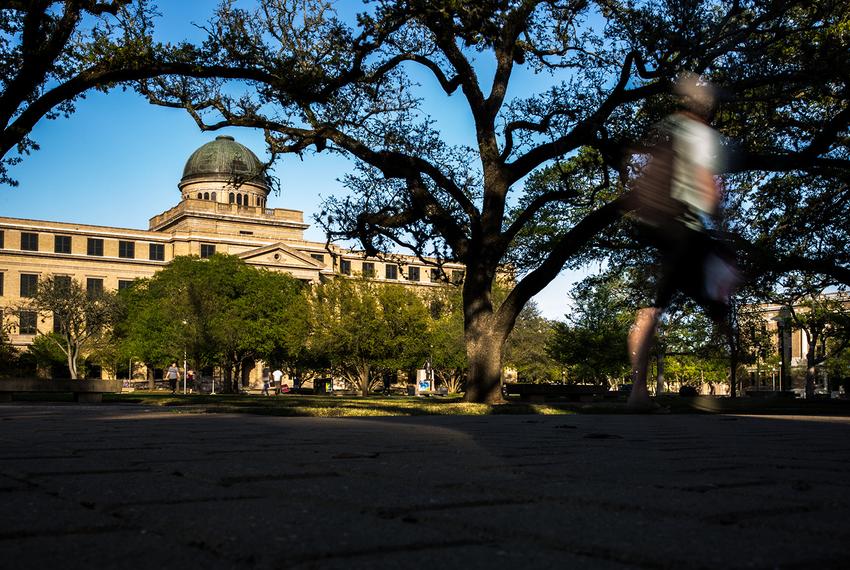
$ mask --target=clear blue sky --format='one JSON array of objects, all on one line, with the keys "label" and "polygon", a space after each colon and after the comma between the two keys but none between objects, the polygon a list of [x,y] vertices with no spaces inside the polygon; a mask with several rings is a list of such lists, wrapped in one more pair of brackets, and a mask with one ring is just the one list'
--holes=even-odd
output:
[{"label": "clear blue sky", "polygon": [[[261,132],[244,129],[229,129],[216,133],[202,133],[184,111],[153,107],[131,91],[114,90],[108,94],[91,93],[77,104],[77,112],[69,118],[41,122],[32,133],[41,148],[10,172],[21,184],[15,188],[0,185],[0,214],[13,217],[146,229],[150,218],[175,205],[181,197],[177,187],[186,160],[193,151],[219,134],[230,134],[264,159],[268,159]],[[340,180],[352,165],[342,157],[324,155],[282,156],[274,167],[274,174],[281,180],[282,194],[269,197],[269,206],[304,210],[306,222],[312,222],[312,215],[318,211],[321,197],[343,191]],[[422,72],[420,77],[426,110],[435,117],[446,141],[454,143],[468,143],[475,130],[459,93],[448,99],[429,76]],[[210,0],[194,0],[182,2],[160,2],[163,18],[158,21],[158,35],[162,40],[201,39],[201,34],[191,23],[203,23],[217,2]],[[563,274],[535,299],[546,318],[561,319],[567,310],[569,285],[576,277]],[[527,74],[513,78],[514,95],[520,95],[551,82],[551,78],[542,78]],[[305,233],[308,239],[324,241],[324,233],[314,225]],[[349,15],[361,6],[357,0],[342,0],[340,4]],[[485,77],[489,62],[481,61],[477,67]]]}]

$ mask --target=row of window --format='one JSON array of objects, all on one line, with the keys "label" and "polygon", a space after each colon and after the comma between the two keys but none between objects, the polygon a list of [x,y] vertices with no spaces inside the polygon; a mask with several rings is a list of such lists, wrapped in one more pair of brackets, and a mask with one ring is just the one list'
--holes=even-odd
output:
[{"label": "row of window", "polygon": [[[20,273],[20,287],[19,291],[20,297],[29,298],[36,296],[39,274],[34,274]],[[86,289],[89,296],[96,296],[102,294],[104,289],[104,280],[101,278],[86,278]],[[54,275],[54,281],[58,287],[65,287],[70,288],[72,278],[70,276],[58,275]],[[133,280],[122,280],[118,279],[118,290],[127,288],[132,284]],[[0,296],[4,296],[4,292],[5,273],[0,272]]]},{"label": "row of window", "polygon": [[[388,280],[395,280],[399,279],[399,269],[397,265],[393,264],[384,264],[384,278]],[[371,262],[362,262],[362,275],[367,278],[376,278],[376,270],[375,263]],[[421,268],[416,266],[410,266],[408,269],[407,281],[416,282],[421,281]],[[451,282],[457,284],[463,283],[464,273],[462,270],[451,270],[450,274]],[[340,262],[340,272],[345,275],[351,275],[352,271],[351,260],[342,259]],[[440,281],[440,271],[436,268],[431,268],[430,273],[430,282],[435,283]]]},{"label": "row of window", "polygon": [[[251,205],[250,202],[250,195],[248,194],[230,192],[228,196],[228,203],[247,206]],[[214,202],[217,201],[217,192],[198,192],[196,196],[198,200],[210,200]],[[266,201],[264,198],[257,196],[255,199],[255,206],[260,207],[265,207]]]},{"label": "row of window", "polygon": [[[39,233],[21,231],[20,249],[24,251],[40,251]],[[68,254],[72,253],[72,236],[66,235],[54,235],[53,246],[54,253]],[[87,256],[104,256],[104,238],[87,238]],[[136,259],[135,242],[119,240],[118,245],[118,254],[120,258]],[[150,243],[149,248],[149,259],[155,261],[165,261],[165,244]],[[0,230],[0,249],[4,248],[4,232]]]}]

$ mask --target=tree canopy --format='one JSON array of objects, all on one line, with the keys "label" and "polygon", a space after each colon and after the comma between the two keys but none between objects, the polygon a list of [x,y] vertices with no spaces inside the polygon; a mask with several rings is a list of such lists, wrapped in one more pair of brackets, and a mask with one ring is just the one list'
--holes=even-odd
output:
[{"label": "tree canopy", "polygon": [[321,356],[341,375],[364,396],[368,394],[371,384],[377,380],[376,373],[414,368],[422,365],[429,351],[429,320],[426,306],[416,293],[400,285],[379,284],[357,279],[338,278],[316,286],[310,296],[310,334],[307,349]]},{"label": "tree canopy", "polygon": [[[205,131],[233,125],[265,129],[272,152],[339,151],[355,158],[361,167],[348,181],[350,195],[329,199],[324,220],[331,237],[358,238],[369,253],[402,246],[418,254],[458,260],[467,265],[464,293],[465,332],[470,369],[469,400],[497,399],[502,347],[522,307],[619,216],[618,196],[630,174],[623,159],[653,124],[671,109],[670,89],[679,73],[690,70],[720,85],[726,94],[718,126],[742,145],[734,170],[743,173],[796,173],[829,178],[848,171],[848,5],[844,2],[726,0],[643,2],[635,1],[491,0],[469,4],[450,0],[373,1],[354,24],[336,17],[333,4],[322,0],[263,0],[251,11],[225,1],[208,25],[209,36],[195,54],[198,66],[230,68],[244,83],[181,80],[148,82],[142,88],[158,104],[186,108]],[[565,207],[558,229],[543,241],[545,253],[525,271],[499,307],[492,302],[493,281],[521,234],[533,232],[548,205]],[[425,70],[447,98],[460,97],[471,117],[469,146],[448,145],[423,109],[414,68]],[[570,176],[558,187],[521,199],[522,181],[538,168],[590,148],[600,158],[593,171]],[[535,95],[511,97],[512,80],[522,73],[548,77]],[[572,182],[582,179],[605,191],[584,196]],[[847,269],[826,259],[816,259],[826,270]],[[806,261],[789,256],[787,263]]]},{"label": "tree canopy", "polygon": [[306,342],[307,330],[306,298],[301,283],[289,275],[257,269],[247,265],[237,257],[217,254],[204,260],[193,257],[178,257],[167,267],[148,279],[138,281],[122,293],[124,304],[124,317],[116,330],[128,355],[151,364],[161,365],[173,360],[181,360],[184,349],[194,365],[199,368],[215,365],[233,374],[234,383],[225,389],[238,389],[242,367],[256,359],[283,361],[296,358]]},{"label": "tree canopy", "polygon": [[78,379],[78,361],[83,352],[91,349],[109,333],[118,313],[115,294],[108,291],[90,291],[79,282],[66,276],[47,275],[40,278],[35,295],[29,299],[27,305],[37,311],[43,318],[53,318],[55,334],[46,335],[47,340],[54,344],[65,356],[71,379]]}]

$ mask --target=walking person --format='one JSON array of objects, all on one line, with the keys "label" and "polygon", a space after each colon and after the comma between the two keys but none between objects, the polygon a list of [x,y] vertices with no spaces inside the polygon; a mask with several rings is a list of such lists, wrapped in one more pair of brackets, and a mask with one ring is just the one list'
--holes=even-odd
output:
[{"label": "walking person", "polygon": [[176,394],[178,383],[180,376],[179,369],[176,362],[172,362],[166,372],[166,378],[168,381],[172,394]]},{"label": "walking person", "polygon": [[274,384],[277,388],[277,394],[282,390],[282,386],[281,382],[283,373],[279,368],[276,368],[271,374],[273,378]]},{"label": "walking person", "polygon": [[644,173],[634,184],[630,206],[634,211],[643,240],[659,249],[663,263],[657,281],[657,291],[653,305],[639,310],[628,337],[628,350],[632,368],[633,387],[628,399],[629,408],[636,411],[652,411],[659,408],[650,398],[647,386],[647,374],[649,354],[659,320],[676,293],[682,293],[702,306],[717,324],[726,320],[729,300],[736,278],[733,262],[723,254],[718,242],[709,233],[706,224],[717,214],[721,194],[714,177],[720,166],[721,152],[720,137],[708,124],[714,111],[715,99],[713,89],[693,75],[686,75],[677,83],[676,92],[681,100],[681,108],[661,125],[661,138],[666,143],[657,145]]},{"label": "walking person", "polygon": [[270,396],[269,390],[271,377],[269,376],[271,375],[264,375],[262,381],[263,379],[263,382],[262,395],[269,396]]}]

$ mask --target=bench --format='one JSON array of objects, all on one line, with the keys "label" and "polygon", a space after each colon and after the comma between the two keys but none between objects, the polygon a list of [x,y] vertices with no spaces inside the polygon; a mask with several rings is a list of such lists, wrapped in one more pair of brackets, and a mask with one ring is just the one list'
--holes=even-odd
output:
[{"label": "bench", "polygon": [[85,380],[58,379],[21,378],[0,379],[0,402],[11,402],[13,393],[73,393],[76,402],[87,403],[97,403],[102,402],[102,394],[107,393],[120,393],[122,389],[122,380],[83,379]]},{"label": "bench", "polygon": [[548,400],[564,399],[568,401],[579,402],[592,401],[596,395],[604,395],[607,390],[600,386],[589,385],[555,384],[510,383],[505,383],[505,395],[509,397],[517,397],[523,401],[541,402]]}]

